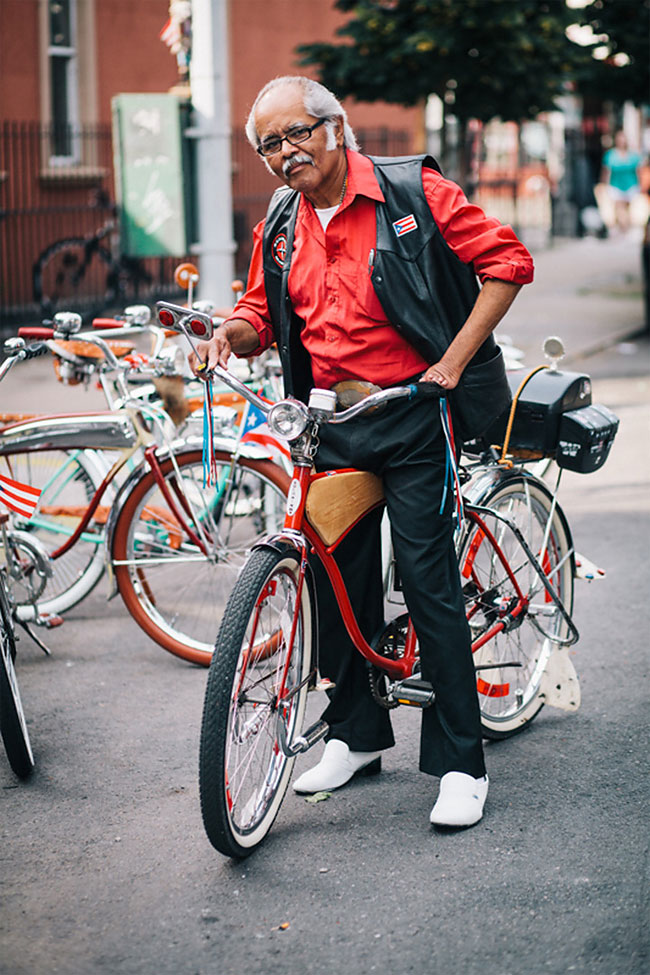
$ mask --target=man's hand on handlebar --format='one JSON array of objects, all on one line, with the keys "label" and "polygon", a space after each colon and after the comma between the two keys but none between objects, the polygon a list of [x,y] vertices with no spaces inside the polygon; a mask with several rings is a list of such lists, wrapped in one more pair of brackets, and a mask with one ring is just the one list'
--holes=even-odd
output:
[{"label": "man's hand on handlebar", "polygon": [[188,354],[188,362],[195,375],[205,370],[199,368],[203,363],[207,364],[207,369],[212,370],[218,365],[227,368],[228,361],[233,351],[224,328],[220,327],[215,330],[213,337],[208,341],[198,341],[195,354],[194,350]]},{"label": "man's hand on handlebar", "polygon": [[460,376],[456,371],[448,366],[442,360],[429,367],[421,377],[420,382],[432,382],[446,390],[454,389],[457,386]]},{"label": "man's hand on handlebar", "polygon": [[187,360],[196,376],[206,370],[199,368],[202,362],[206,363],[208,369],[213,369],[218,365],[226,369],[230,355],[247,356],[259,350],[260,341],[257,331],[245,319],[232,319],[217,327],[210,341],[201,341],[197,343],[197,354],[190,353]]}]

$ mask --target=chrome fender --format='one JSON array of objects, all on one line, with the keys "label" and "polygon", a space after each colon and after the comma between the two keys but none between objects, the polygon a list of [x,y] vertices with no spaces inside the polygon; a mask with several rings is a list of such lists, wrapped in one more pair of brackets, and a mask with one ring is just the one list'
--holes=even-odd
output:
[{"label": "chrome fender", "polygon": [[[274,460],[270,453],[262,445],[252,442],[241,443],[236,437],[213,437],[214,449],[223,451],[231,455],[256,460]],[[169,445],[160,446],[156,452],[159,459],[164,459],[172,453],[177,453],[183,450],[203,450],[203,436],[196,434],[191,434],[172,441]]]},{"label": "chrome fender", "polygon": [[[259,549],[265,550],[270,549],[280,554],[301,554],[305,543],[304,536],[297,532],[293,533],[286,532],[268,536],[252,546],[251,551]],[[307,567],[311,575],[311,567],[308,562]]]},{"label": "chrome fender", "polygon": [[479,503],[479,499],[504,479],[510,472],[499,466],[495,465],[488,467],[480,466],[475,474],[471,477],[470,481],[463,485],[462,492],[463,500],[471,504]]},{"label": "chrome fender", "polygon": [[59,449],[118,449],[131,447],[136,443],[137,435],[130,417],[122,412],[103,412],[92,414],[77,414],[37,417],[33,419],[13,424],[0,430],[0,455],[36,450]]}]

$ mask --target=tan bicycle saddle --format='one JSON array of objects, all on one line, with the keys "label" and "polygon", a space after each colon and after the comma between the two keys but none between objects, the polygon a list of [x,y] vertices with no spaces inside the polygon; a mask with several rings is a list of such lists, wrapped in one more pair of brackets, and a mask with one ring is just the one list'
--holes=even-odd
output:
[{"label": "tan bicycle saddle", "polygon": [[[86,375],[85,367],[104,358],[104,354],[97,344],[74,340],[53,340],[49,342],[49,347],[53,354],[53,366],[58,381],[70,385],[75,385],[81,383]],[[122,358],[134,350],[135,346],[132,342],[121,342],[117,340],[106,340],[108,345],[117,358]],[[62,363],[66,364],[62,371]]]}]

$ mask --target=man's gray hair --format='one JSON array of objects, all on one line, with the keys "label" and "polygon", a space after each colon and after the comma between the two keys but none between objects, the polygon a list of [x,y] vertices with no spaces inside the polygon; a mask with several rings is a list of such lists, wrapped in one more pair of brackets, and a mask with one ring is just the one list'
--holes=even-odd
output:
[{"label": "man's gray hair", "polygon": [[258,147],[260,142],[255,126],[255,113],[260,100],[270,91],[284,85],[299,85],[303,91],[303,104],[307,113],[318,119],[323,118],[329,119],[325,126],[328,136],[327,149],[335,149],[335,142],[333,121],[337,118],[341,118],[343,123],[344,147],[355,150],[359,149],[355,135],[348,121],[346,111],[332,92],[318,82],[303,76],[287,76],[274,78],[264,86],[257,95],[249,114],[245,129],[248,140],[254,148]]}]

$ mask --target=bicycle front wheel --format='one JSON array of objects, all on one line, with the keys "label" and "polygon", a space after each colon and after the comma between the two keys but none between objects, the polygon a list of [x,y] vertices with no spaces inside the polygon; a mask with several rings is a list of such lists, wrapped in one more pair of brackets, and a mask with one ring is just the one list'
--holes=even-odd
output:
[{"label": "bicycle front wheel", "polygon": [[9,763],[15,774],[20,778],[28,778],[34,767],[34,760],[14,666],[15,656],[15,641],[13,627],[3,582],[0,578],[0,731]]},{"label": "bicycle front wheel", "polygon": [[285,472],[270,461],[239,458],[236,462],[226,452],[216,452],[216,479],[212,485],[204,488],[202,453],[196,450],[181,453],[162,462],[163,486],[159,485],[152,471],[147,471],[129,492],[116,523],[110,550],[117,584],[127,609],[144,631],[165,650],[191,662],[208,666],[213,655],[215,630],[236,578],[252,545],[264,536],[281,528],[289,479]]},{"label": "bicycle front wheel", "polygon": [[[483,734],[487,738],[504,738],[523,730],[541,710],[544,702],[541,692],[541,680],[554,646],[553,638],[565,638],[567,625],[513,531],[495,517],[481,511],[481,517],[516,579],[528,606],[515,621],[481,646],[481,637],[500,620],[506,618],[518,601],[515,587],[487,534],[480,525],[470,522],[459,552],[459,564],[468,620],[471,629]],[[490,489],[476,503],[503,515],[518,528],[570,616],[573,604],[573,564],[569,531],[564,515],[544,483],[526,475],[514,474]]]},{"label": "bicycle front wheel", "polygon": [[230,857],[245,857],[262,842],[275,820],[287,788],[294,762],[282,749],[279,738],[291,741],[302,727],[312,655],[313,625],[311,597],[307,580],[300,581],[300,554],[260,549],[253,552],[233,590],[219,630],[206,689],[201,734],[199,778],[203,822],[209,840],[218,851]]},{"label": "bicycle front wheel", "polygon": [[[29,519],[14,515],[12,521],[14,526],[30,534],[50,556],[63,546],[78,526],[102,480],[105,467],[94,452],[55,450],[46,450],[0,456],[0,469],[11,477],[42,490],[37,508]],[[88,527],[69,550],[51,562],[52,574],[38,598],[37,608],[31,603],[29,588],[22,591],[19,583],[11,584],[19,619],[31,620],[38,614],[60,614],[80,602],[99,582],[105,567],[104,549],[104,526],[109,507],[100,505]]]}]

